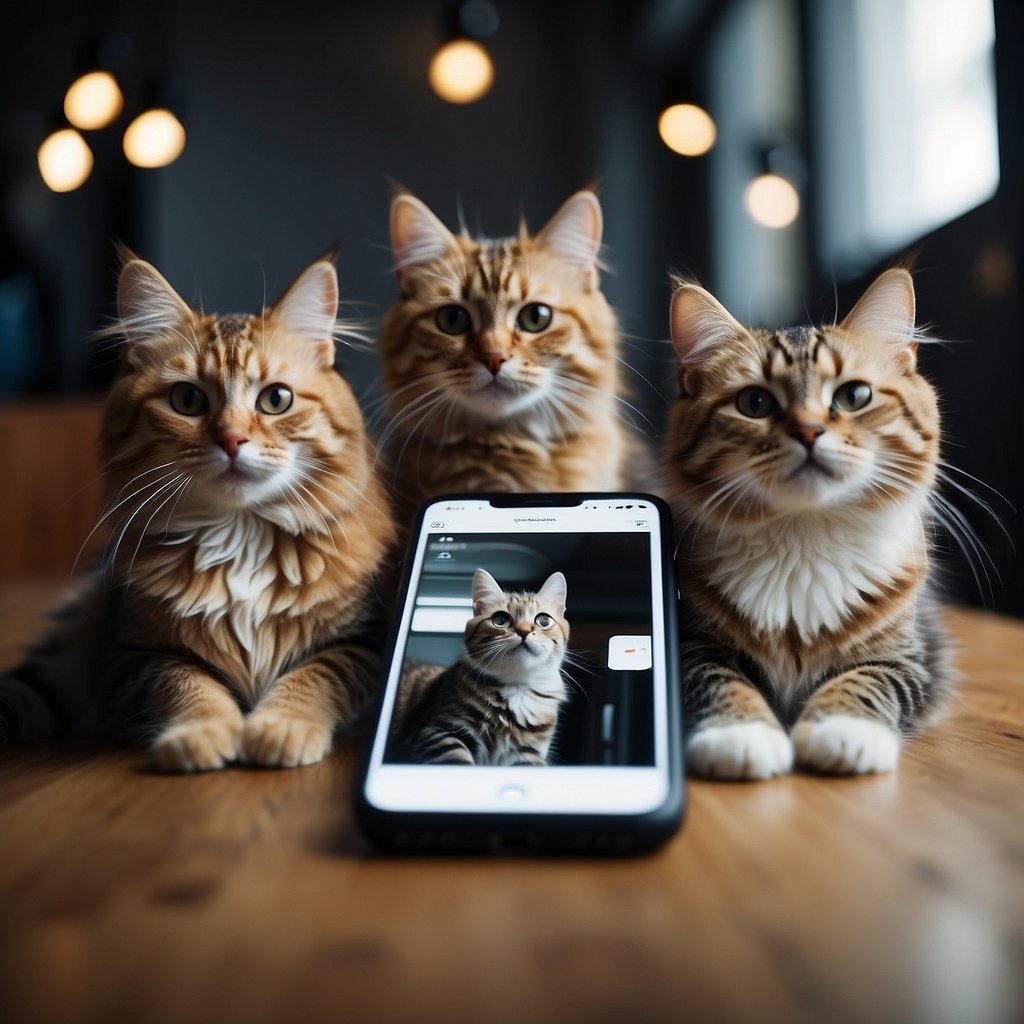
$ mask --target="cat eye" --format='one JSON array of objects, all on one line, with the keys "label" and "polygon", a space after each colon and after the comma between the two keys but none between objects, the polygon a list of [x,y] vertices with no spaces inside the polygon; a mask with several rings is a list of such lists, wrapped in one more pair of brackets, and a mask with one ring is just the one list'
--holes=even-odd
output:
[{"label": "cat eye", "polygon": [[748,387],[740,391],[735,400],[735,405],[738,411],[745,416],[756,419],[767,417],[777,408],[777,403],[773,395],[764,388],[756,387]]},{"label": "cat eye", "polygon": [[499,611],[492,614],[490,620],[493,625],[500,628],[509,628],[512,624],[512,617],[506,612]]},{"label": "cat eye", "polygon": [[435,322],[438,328],[443,332],[450,335],[460,335],[466,333],[470,327],[470,320],[468,312],[462,307],[457,305],[448,305],[439,309],[435,316]]},{"label": "cat eye", "polygon": [[865,407],[871,402],[873,395],[870,385],[862,381],[851,381],[837,388],[833,396],[832,403],[833,408],[848,412],[856,412]]},{"label": "cat eye", "polygon": [[182,381],[173,385],[169,393],[168,400],[173,410],[185,416],[198,416],[206,412],[209,406],[209,402],[204,392],[194,384]]},{"label": "cat eye", "polygon": [[554,619],[546,613],[540,613],[535,617],[534,621],[537,626],[541,628],[549,628],[554,623]]},{"label": "cat eye", "polygon": [[546,329],[552,321],[553,313],[550,307],[543,303],[535,302],[526,305],[521,309],[517,317],[517,324],[521,329],[531,333],[538,333]]},{"label": "cat eye", "polygon": [[272,415],[278,415],[288,410],[293,403],[293,392],[288,388],[279,384],[274,384],[262,389],[256,401],[256,407],[258,411]]}]

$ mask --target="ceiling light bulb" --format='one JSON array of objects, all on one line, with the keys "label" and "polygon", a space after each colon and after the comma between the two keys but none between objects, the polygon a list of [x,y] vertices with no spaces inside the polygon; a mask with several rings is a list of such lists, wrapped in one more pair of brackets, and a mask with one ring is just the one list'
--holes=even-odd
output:
[{"label": "ceiling light bulb", "polygon": [[121,112],[123,105],[123,96],[116,80],[113,75],[106,71],[94,71],[80,77],[69,87],[64,100],[64,112],[70,123],[81,129],[92,130],[104,127],[112,122]]},{"label": "ceiling light bulb", "polygon": [[707,111],[697,105],[682,103],[670,106],[664,110],[659,119],[658,129],[662,140],[668,148],[681,155],[692,157],[704,155],[712,148],[716,140],[717,134],[715,123]]},{"label": "ceiling light bulb", "polygon": [[130,162],[139,167],[150,168],[163,167],[175,161],[182,153],[187,138],[184,127],[171,111],[160,107],[143,112],[128,127],[123,138],[123,149]]},{"label": "ceiling light bulb", "polygon": [[455,39],[442,46],[435,54],[430,64],[429,75],[430,84],[439,97],[451,103],[466,104],[480,99],[490,90],[494,79],[494,67],[487,50],[479,43],[469,39]]},{"label": "ceiling light bulb", "polygon": [[744,201],[749,214],[757,223],[770,228],[782,228],[791,225],[796,219],[800,210],[800,197],[795,187],[787,180],[779,175],[769,173],[761,175],[749,183],[744,194]]},{"label": "ceiling light bulb", "polygon": [[76,130],[69,128],[54,132],[40,146],[37,156],[39,169],[45,183],[52,191],[61,193],[73,191],[82,185],[89,176],[93,166],[93,154],[83,138]]}]

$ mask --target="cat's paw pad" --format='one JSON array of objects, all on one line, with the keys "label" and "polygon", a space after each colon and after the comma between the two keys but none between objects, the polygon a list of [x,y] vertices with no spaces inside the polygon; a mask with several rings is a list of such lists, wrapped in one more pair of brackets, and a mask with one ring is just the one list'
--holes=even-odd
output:
[{"label": "cat's paw pad", "polygon": [[692,773],[708,778],[723,779],[765,779],[788,772],[792,766],[793,750],[789,739],[782,729],[761,721],[748,721],[719,726],[708,726],[691,733],[687,742],[687,765]]},{"label": "cat's paw pad", "polygon": [[331,748],[331,730],[323,724],[270,711],[256,710],[244,723],[242,735],[242,753],[247,762],[266,767],[293,767],[313,764],[323,759]]},{"label": "cat's paw pad", "polygon": [[892,771],[898,762],[900,741],[896,732],[884,724],[865,718],[835,715],[816,720],[798,722],[791,732],[798,763],[802,766],[820,772],[832,774],[855,774]]},{"label": "cat's paw pad", "polygon": [[151,760],[157,769],[167,772],[186,772],[216,770],[237,759],[239,754],[240,723],[231,721],[207,720],[175,724],[167,727],[157,736],[150,749]]}]

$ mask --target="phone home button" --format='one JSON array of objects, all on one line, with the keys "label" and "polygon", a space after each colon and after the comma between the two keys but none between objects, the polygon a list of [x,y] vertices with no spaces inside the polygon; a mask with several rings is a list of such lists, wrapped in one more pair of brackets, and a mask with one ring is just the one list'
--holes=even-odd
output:
[{"label": "phone home button", "polygon": [[521,802],[526,796],[526,791],[523,786],[515,784],[508,784],[499,788],[497,795],[499,799],[504,803],[514,803]]}]

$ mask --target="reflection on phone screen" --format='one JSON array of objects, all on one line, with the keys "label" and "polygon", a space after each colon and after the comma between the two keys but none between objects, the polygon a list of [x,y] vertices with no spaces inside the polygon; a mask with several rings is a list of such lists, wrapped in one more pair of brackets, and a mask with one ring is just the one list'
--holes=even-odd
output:
[{"label": "reflection on phone screen", "polygon": [[437,533],[428,538],[402,658],[402,668],[385,760],[395,763],[510,765],[654,765],[651,564],[650,537],[646,533],[462,534]]}]

